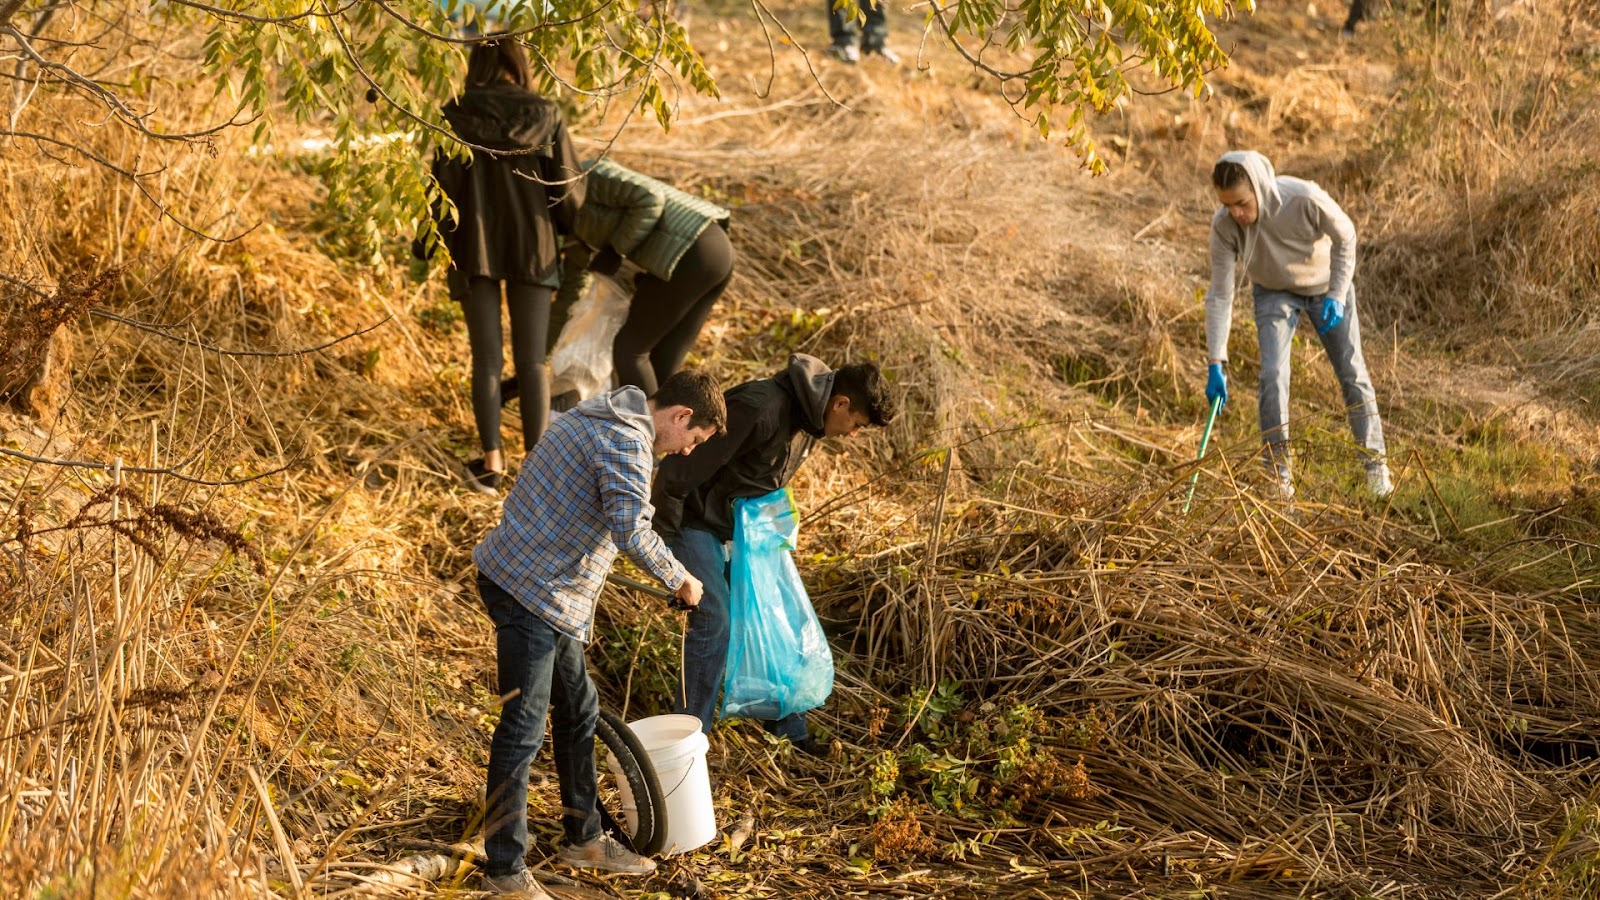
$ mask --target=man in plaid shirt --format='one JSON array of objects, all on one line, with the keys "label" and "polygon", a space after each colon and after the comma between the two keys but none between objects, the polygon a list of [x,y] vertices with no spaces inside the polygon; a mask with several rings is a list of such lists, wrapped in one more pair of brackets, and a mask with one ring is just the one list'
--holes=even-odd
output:
[{"label": "man in plaid shirt", "polygon": [[634,854],[602,832],[596,800],[594,734],[599,704],[583,658],[597,598],[619,549],[691,607],[699,604],[703,585],[676,560],[652,528],[651,479],[656,455],[684,454],[725,429],[726,408],[719,386],[709,374],[685,370],[670,377],[651,400],[634,386],[589,399],[556,419],[524,462],[499,523],[474,551],[480,595],[496,628],[499,691],[505,700],[492,741],[487,784],[485,889],[504,895],[539,898],[549,896],[526,870],[528,769],[543,740],[546,711],[554,704],[553,746],[560,787],[566,843],[559,857],[570,865],[639,875],[654,870],[654,862]]}]

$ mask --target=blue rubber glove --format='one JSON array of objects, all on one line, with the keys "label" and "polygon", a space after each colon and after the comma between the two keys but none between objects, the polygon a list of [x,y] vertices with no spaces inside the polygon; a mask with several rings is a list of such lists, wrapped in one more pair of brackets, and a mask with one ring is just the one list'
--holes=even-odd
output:
[{"label": "blue rubber glove", "polygon": [[1206,393],[1208,403],[1213,403],[1219,400],[1224,407],[1228,399],[1227,380],[1220,363],[1210,363],[1208,370]]},{"label": "blue rubber glove", "polygon": [[1345,306],[1342,300],[1332,296],[1328,296],[1323,301],[1321,312],[1322,324],[1318,329],[1318,334],[1324,334],[1336,327],[1344,320]]}]

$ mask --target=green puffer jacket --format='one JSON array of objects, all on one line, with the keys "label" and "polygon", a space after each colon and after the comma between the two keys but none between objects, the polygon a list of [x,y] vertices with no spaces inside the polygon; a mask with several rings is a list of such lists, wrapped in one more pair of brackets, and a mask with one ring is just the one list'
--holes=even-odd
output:
[{"label": "green puffer jacket", "polygon": [[731,214],[727,210],[654,179],[625,168],[605,157],[587,164],[586,197],[575,221],[574,232],[584,243],[598,251],[607,247],[660,279],[667,280],[686,251],[712,222],[726,227]]}]

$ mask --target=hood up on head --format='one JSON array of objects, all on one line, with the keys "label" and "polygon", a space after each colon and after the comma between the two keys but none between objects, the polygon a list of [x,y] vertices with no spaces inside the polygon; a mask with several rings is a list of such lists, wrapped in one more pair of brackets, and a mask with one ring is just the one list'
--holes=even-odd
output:
[{"label": "hood up on head", "polygon": [[805,354],[798,353],[791,355],[787,367],[774,378],[792,393],[804,415],[803,428],[816,436],[822,435],[827,405],[832,393],[836,373],[818,358]]},{"label": "hood up on head", "polygon": [[1273,165],[1267,157],[1256,151],[1245,150],[1227,152],[1220,157],[1218,162],[1232,162],[1242,166],[1255,190],[1258,203],[1258,215],[1268,217],[1275,215],[1281,206],[1282,202]]},{"label": "hood up on head", "polygon": [[471,88],[444,105],[441,112],[459,138],[474,145],[500,150],[539,150],[549,146],[556,128],[561,120],[558,108],[551,101],[511,83],[503,83],[483,87]]}]

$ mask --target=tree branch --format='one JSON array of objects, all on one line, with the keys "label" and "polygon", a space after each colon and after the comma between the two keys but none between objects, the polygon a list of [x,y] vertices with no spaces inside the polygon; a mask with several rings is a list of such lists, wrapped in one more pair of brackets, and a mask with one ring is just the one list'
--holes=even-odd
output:
[{"label": "tree branch", "polygon": [[160,215],[170,219],[182,229],[200,238],[218,243],[233,243],[254,230],[254,226],[232,237],[221,237],[209,234],[187,223],[176,215],[140,180],[163,171],[159,169],[144,173],[136,173],[118,166],[91,150],[69,142],[43,135],[9,130],[0,130],[0,137],[19,137],[57,146],[80,154],[102,167],[124,177],[159,211]]},{"label": "tree branch", "polygon": [[[121,465],[121,472],[168,476],[195,485],[213,487],[234,486],[261,480],[286,471],[300,460],[295,459],[277,468],[238,479],[224,480],[207,480],[185,474],[176,467],[144,467]],[[0,455],[6,456],[38,464],[69,468],[76,468],[96,470],[114,470],[118,465],[92,461],[37,456],[8,448],[0,447]]]},{"label": "tree branch", "polygon": [[[592,11],[577,18],[552,22],[547,21],[522,29],[512,31],[474,37],[458,37],[437,33],[395,11],[385,0],[374,0],[377,6],[385,13],[399,22],[405,27],[436,41],[455,44],[474,45],[508,39],[516,39],[541,30],[567,27],[583,23],[598,16],[617,1],[607,0]],[[188,0],[174,0],[174,2],[188,2]]]},{"label": "tree branch", "polygon": [[281,351],[262,351],[229,349],[195,339],[169,333],[163,327],[122,316],[97,307],[88,310],[90,315],[130,326],[173,341],[230,357],[267,358],[285,358],[303,356],[322,351],[341,343],[374,331],[389,322],[394,317],[390,315],[371,325],[315,346]]},{"label": "tree branch", "polygon": [[13,26],[0,26],[0,33],[10,34],[23,52],[40,68],[59,74],[67,83],[76,85],[105,104],[118,117],[144,135],[159,140],[188,142],[210,137],[227,128],[242,124],[235,121],[234,117],[213,127],[190,133],[170,134],[154,131],[143,123],[147,116],[137,114],[114,93],[103,85],[65,65],[48,60],[35,50],[26,36]]}]

